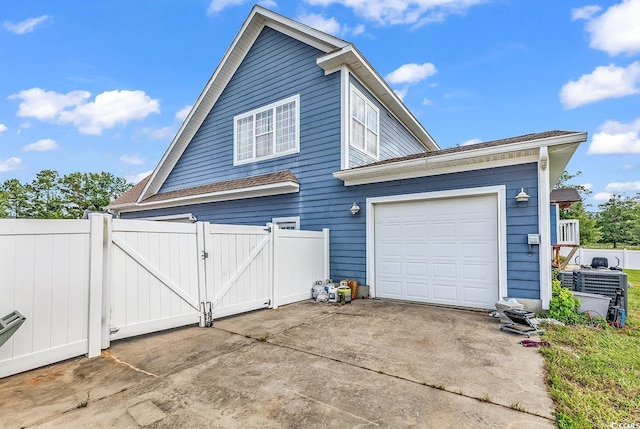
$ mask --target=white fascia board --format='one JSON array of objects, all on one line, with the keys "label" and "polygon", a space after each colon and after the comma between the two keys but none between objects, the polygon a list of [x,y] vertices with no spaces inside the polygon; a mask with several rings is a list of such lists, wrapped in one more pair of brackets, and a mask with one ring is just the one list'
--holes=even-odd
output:
[{"label": "white fascia board", "polygon": [[345,186],[349,186],[419,177],[424,177],[449,173],[520,164],[538,161],[538,152],[540,147],[573,143],[578,144],[586,140],[586,133],[573,133],[573,134],[504,145],[474,149],[442,155],[418,158],[402,161],[345,170],[333,173],[333,178],[345,181]]},{"label": "white fascia board", "polygon": [[134,212],[154,209],[174,207],[197,204],[226,201],[284,194],[299,192],[300,185],[295,182],[288,181],[273,184],[208,193],[151,202],[141,202],[133,204],[123,204],[110,207],[116,211],[122,213]]},{"label": "white fascia board", "polygon": [[206,117],[262,30],[267,25],[281,32],[326,52],[348,45],[345,41],[273,12],[255,4],[229,47],[174,138],[155,169],[150,179],[136,201],[140,202],[157,193]]},{"label": "white fascia board", "polygon": [[417,119],[399,98],[395,92],[369,63],[359,52],[356,47],[350,44],[339,50],[321,56],[316,60],[317,64],[325,70],[325,74],[330,74],[341,69],[341,66],[346,64],[352,72],[376,97],[385,106],[389,109],[391,113],[399,119],[424,147],[431,151],[435,151],[440,149],[435,141]]}]

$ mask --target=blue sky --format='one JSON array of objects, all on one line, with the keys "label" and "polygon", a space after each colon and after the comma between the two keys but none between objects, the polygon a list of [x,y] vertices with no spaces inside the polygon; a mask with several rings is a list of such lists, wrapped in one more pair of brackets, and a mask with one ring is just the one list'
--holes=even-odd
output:
[{"label": "blue sky", "polygon": [[[611,192],[633,195],[640,191],[640,0],[604,1],[510,0],[308,0],[300,1],[266,0],[260,5],[338,36],[354,44],[402,98],[442,148],[556,129],[587,131],[590,139],[579,148],[568,167],[569,172],[583,171],[577,182],[589,186],[594,193],[588,202],[594,206],[608,199]],[[13,178],[30,182],[41,169],[56,169],[61,175],[75,171],[107,171],[135,182],[153,169],[252,8],[252,1],[239,0],[133,0],[43,2],[28,0],[4,0],[0,14],[0,182]]]}]

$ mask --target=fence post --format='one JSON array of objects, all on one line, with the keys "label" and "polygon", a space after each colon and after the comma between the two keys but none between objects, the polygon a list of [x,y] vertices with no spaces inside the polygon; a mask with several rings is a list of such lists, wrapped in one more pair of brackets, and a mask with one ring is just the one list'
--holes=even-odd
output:
[{"label": "fence post", "polygon": [[196,236],[198,265],[198,302],[201,304],[199,326],[201,327],[205,327],[205,314],[207,310],[207,292],[206,294],[207,282],[206,273],[207,271],[205,266],[208,262],[206,256],[208,251],[212,253],[207,257],[214,258],[213,249],[207,249],[207,236],[210,232],[208,226],[211,225],[207,222],[198,221],[196,224]]},{"label": "fence post", "polygon": [[270,263],[271,271],[271,280],[272,284],[270,289],[272,294],[271,301],[271,308],[276,309],[279,307],[278,299],[279,295],[280,282],[281,274],[279,268],[279,254],[278,250],[279,228],[277,223],[268,223],[267,225],[270,231],[270,236],[271,246],[270,250],[271,259]]},{"label": "fence post", "polygon": [[328,227],[322,230],[324,238],[324,276],[323,281],[327,279],[331,278],[330,273],[330,236]]},{"label": "fence post", "polygon": [[102,293],[101,342],[101,348],[106,349],[110,347],[112,301],[112,297],[113,247],[113,219],[111,215],[104,215],[103,228],[104,235],[103,240],[103,274]]},{"label": "fence post", "polygon": [[623,249],[623,253],[622,268],[624,269],[628,267],[628,252],[627,248],[625,248]]},{"label": "fence post", "polygon": [[104,246],[106,215],[100,214],[91,214],[89,218],[90,222],[90,257],[89,280],[89,300],[88,323],[88,351],[87,356],[90,358],[101,355],[103,308],[102,303],[103,297],[104,265]]}]

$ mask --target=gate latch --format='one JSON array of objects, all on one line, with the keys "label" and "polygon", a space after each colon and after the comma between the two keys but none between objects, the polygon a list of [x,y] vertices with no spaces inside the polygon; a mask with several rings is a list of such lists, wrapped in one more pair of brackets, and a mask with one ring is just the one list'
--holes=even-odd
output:
[{"label": "gate latch", "polygon": [[209,255],[208,256],[208,252],[204,251],[202,251],[202,259],[207,259]]},{"label": "gate latch", "polygon": [[201,307],[204,320],[204,326],[207,327],[212,327],[213,325],[212,303],[209,301],[207,302],[202,302],[200,303],[200,307]]}]

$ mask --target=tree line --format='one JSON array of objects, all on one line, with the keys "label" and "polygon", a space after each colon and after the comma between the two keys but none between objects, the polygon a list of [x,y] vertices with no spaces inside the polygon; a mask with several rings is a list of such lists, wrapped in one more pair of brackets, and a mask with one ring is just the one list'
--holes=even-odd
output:
[{"label": "tree line", "polygon": [[[584,202],[573,203],[570,208],[560,210],[560,219],[579,219],[581,244],[609,244],[616,248],[621,245],[627,245],[636,246],[640,245],[640,193],[633,196],[626,196],[614,193],[607,202],[598,205],[599,211],[595,212],[588,211]],[[581,185],[571,185],[567,182],[581,175],[580,170],[575,174],[571,174],[566,171],[559,178],[554,187],[559,188],[573,187],[577,189],[583,200],[591,194],[590,190]]]},{"label": "tree line", "polygon": [[58,171],[46,169],[39,172],[34,180],[29,183],[22,183],[17,179],[6,180],[0,187],[0,217],[5,218],[69,219],[75,219],[82,218],[87,211],[103,211],[110,201],[120,196],[133,185],[126,180],[107,172],[93,173],[73,172],[60,177]]}]

